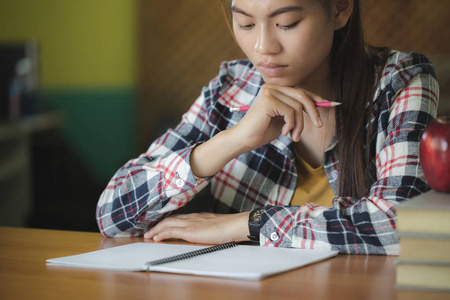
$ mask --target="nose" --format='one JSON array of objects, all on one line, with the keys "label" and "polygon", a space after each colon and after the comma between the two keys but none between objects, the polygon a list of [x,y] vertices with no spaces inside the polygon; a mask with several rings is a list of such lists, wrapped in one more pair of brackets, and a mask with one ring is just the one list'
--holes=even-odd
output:
[{"label": "nose", "polygon": [[265,55],[272,54],[276,54],[280,52],[281,50],[281,45],[275,34],[271,32],[268,28],[261,28],[257,36],[254,47],[254,50],[260,54]]}]

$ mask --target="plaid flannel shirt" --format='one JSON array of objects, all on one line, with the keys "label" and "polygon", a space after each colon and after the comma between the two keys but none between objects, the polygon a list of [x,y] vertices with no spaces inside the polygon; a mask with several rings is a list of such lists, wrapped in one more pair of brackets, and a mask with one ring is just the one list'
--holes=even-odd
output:
[{"label": "plaid flannel shirt", "polygon": [[[436,116],[439,88],[433,68],[427,58],[417,53],[405,53],[392,51],[384,68],[375,93],[371,122],[376,131],[371,142],[372,163],[367,179],[371,187],[369,196],[359,199],[348,197],[334,197],[331,208],[310,203],[297,207],[289,205],[295,189],[297,177],[292,142],[289,137],[281,136],[269,144],[241,155],[231,161],[215,175],[208,178],[198,178],[192,173],[189,162],[191,151],[199,144],[211,138],[219,132],[235,125],[243,116],[244,112],[230,112],[228,107],[250,105],[264,83],[260,74],[247,59],[221,63],[219,75],[208,84],[176,128],[169,130],[149,147],[147,152],[128,162],[115,174],[100,197],[97,209],[97,221],[102,234],[109,237],[131,236],[140,235],[162,219],[186,205],[206,186],[209,190],[208,206],[211,211],[221,213],[232,213],[252,210],[257,207],[265,207],[261,222],[260,241],[261,246],[294,247],[299,248],[337,250],[342,253],[365,254],[398,254],[399,246],[395,231],[396,218],[395,205],[429,189],[419,163],[419,138],[424,128]],[[337,180],[339,169],[339,157],[334,136],[324,155],[324,168],[333,191],[337,194]]]}]

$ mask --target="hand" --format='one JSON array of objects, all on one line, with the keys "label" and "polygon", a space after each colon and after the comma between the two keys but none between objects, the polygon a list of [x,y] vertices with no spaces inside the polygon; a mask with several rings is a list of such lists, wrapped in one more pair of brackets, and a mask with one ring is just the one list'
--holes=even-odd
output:
[{"label": "hand", "polygon": [[248,227],[248,220],[249,212],[234,214],[221,214],[205,213],[183,214],[173,215],[164,219],[145,234],[144,238],[159,241],[170,239],[182,239],[186,241],[194,243],[217,244],[233,241],[239,242],[248,240],[247,235],[249,234]]},{"label": "hand", "polygon": [[322,127],[322,123],[315,102],[324,100],[323,98],[310,92],[299,88],[285,87],[265,84],[262,87],[250,109],[245,115],[237,124],[229,129],[220,132],[212,138],[196,147],[191,153],[190,160],[192,172],[198,177],[205,177],[212,176],[218,172],[229,162],[234,158],[242,154],[267,144],[274,140],[281,134],[287,135],[290,131],[293,141],[299,141],[304,125],[304,112],[316,127]]},{"label": "hand", "polygon": [[281,134],[287,136],[290,131],[293,141],[299,141],[303,130],[304,122],[304,112],[308,115],[312,122],[317,128],[323,125],[320,119],[319,112],[315,105],[315,101],[325,101],[323,98],[303,89],[266,84],[263,85],[252,106],[241,121],[232,128],[237,136],[237,140],[246,144],[243,147],[247,150],[255,149],[272,141]]}]

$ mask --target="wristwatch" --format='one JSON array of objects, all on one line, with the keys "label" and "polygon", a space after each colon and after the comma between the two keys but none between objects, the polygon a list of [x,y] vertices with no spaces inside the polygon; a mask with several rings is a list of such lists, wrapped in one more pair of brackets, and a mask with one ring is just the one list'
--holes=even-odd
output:
[{"label": "wristwatch", "polygon": [[257,208],[250,213],[249,218],[248,224],[250,236],[249,234],[248,237],[251,241],[258,242],[259,242],[260,228],[260,224],[261,216],[264,211],[264,207],[259,207],[261,208]]}]

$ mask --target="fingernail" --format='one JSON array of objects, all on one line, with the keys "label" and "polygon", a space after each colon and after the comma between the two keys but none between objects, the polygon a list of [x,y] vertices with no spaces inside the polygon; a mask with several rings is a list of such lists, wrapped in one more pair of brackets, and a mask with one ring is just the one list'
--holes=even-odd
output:
[{"label": "fingernail", "polygon": [[319,116],[317,122],[320,128],[321,126],[322,128],[323,124],[322,121],[320,117]]}]

